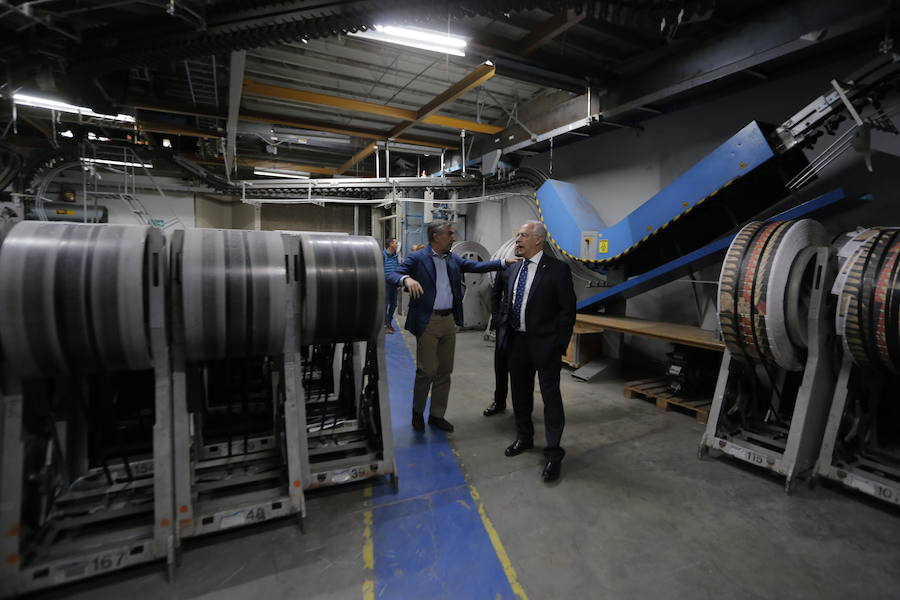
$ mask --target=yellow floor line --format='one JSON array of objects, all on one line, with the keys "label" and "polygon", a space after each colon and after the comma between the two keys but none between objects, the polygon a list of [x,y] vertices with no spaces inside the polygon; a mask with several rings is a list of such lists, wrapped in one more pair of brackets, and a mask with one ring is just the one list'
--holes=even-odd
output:
[{"label": "yellow floor line", "polygon": [[[512,591],[519,600],[528,600],[528,596],[519,582],[514,568],[497,531],[487,514],[479,493],[474,484],[469,484],[469,490],[473,501],[478,510],[483,525],[488,535],[494,550],[500,562]],[[464,476],[468,479],[468,475],[465,470],[461,455],[457,449],[451,448],[456,457]]]},{"label": "yellow floor line", "polygon": [[487,514],[483,503],[481,502],[479,493],[474,485],[469,485],[470,494],[477,508],[484,527],[488,535],[495,552],[502,566],[511,588],[516,597],[522,600],[528,600],[527,595],[517,578],[517,574],[501,541],[500,537]]},{"label": "yellow floor line", "polygon": [[[375,596],[374,565],[374,546],[372,538],[373,511],[370,509],[364,512],[364,530],[363,534],[364,538],[362,555],[364,568],[367,572],[362,585],[363,600],[374,600]],[[371,503],[369,499],[373,496],[371,484],[364,489],[365,505],[368,507]]]}]

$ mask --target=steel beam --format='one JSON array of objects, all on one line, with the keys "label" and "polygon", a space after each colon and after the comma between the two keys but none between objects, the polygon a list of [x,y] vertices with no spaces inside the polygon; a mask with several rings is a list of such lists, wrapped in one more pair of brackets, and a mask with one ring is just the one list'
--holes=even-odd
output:
[{"label": "steel beam", "polygon": [[[822,3],[815,0],[796,0],[761,12],[756,19],[690,51],[670,58],[645,71],[634,73],[615,84],[598,100],[596,93],[591,92],[542,112],[540,117],[524,123],[527,129],[515,124],[475,150],[475,155],[482,155],[498,148],[508,152],[511,146],[528,147],[523,142],[533,138],[537,139],[552,131],[564,131],[571,123],[583,123],[586,117],[600,120],[619,119],[630,112],[647,112],[647,106],[663,104],[677,96],[792,53],[807,49],[877,24],[884,20],[885,6],[878,0],[862,0],[853,3],[839,2]],[[504,75],[502,63],[497,61],[498,75]],[[528,135],[528,130],[535,132],[536,136]],[[572,111],[572,106],[585,108]]]},{"label": "steel beam", "polygon": [[217,139],[221,137],[219,133],[211,131],[188,127],[179,126],[170,124],[158,123],[141,120],[138,120],[136,124],[138,130],[148,132],[175,135],[181,135],[209,139]]},{"label": "steel beam", "polygon": [[[491,62],[485,62],[456,83],[434,98],[416,112],[416,119],[412,121],[406,121],[395,126],[390,132],[387,137],[396,141],[397,136],[417,123],[425,120],[435,112],[494,76],[495,68]],[[496,127],[499,131],[501,128]]]},{"label": "steel beam", "polygon": [[[295,171],[328,175],[334,175],[336,170],[335,168],[306,165],[296,163],[258,159],[242,158],[238,158],[235,163],[239,166],[252,167],[256,167],[264,169],[274,169]],[[186,156],[184,157],[198,164],[222,167],[222,163],[218,161],[203,159],[197,156]]]},{"label": "steel beam", "polygon": [[[389,132],[360,128],[352,128],[315,120],[298,120],[281,117],[276,115],[251,112],[242,112],[241,120],[247,121],[282,125],[299,129],[306,129],[339,134],[371,140],[384,140],[389,136]],[[432,139],[406,136],[396,137],[395,142],[407,144],[431,147],[439,149],[457,149],[459,144],[452,144]]]},{"label": "steel beam", "polygon": [[518,53],[523,56],[527,56],[544,45],[579,23],[586,17],[586,10],[577,15],[574,10],[570,9],[555,15],[533,30],[518,42],[517,47]]},{"label": "steel beam", "polygon": [[246,51],[236,51],[231,53],[230,59],[228,109],[226,125],[226,175],[230,178],[230,173],[235,170],[236,142],[242,87],[246,57]]},{"label": "steel beam", "polygon": [[880,0],[860,0],[856,2],[821,2],[817,0],[795,0],[762,13],[754,20],[691,51],[665,60],[635,76],[626,77],[607,94],[600,106],[605,118],[614,118],[648,104],[657,104],[672,97],[748,69],[752,69],[773,60],[829,41],[844,35],[883,22],[886,7]]},{"label": "steel beam", "polygon": [[345,172],[377,150],[377,142],[371,142],[362,149],[356,153],[348,160],[335,170],[335,175],[339,175]]},{"label": "steel beam", "polygon": [[423,120],[435,112],[491,78],[495,75],[495,68],[491,62],[485,62],[453,85],[437,96],[417,111],[417,120]]},{"label": "steel beam", "polygon": [[[388,117],[406,121],[419,121],[417,111],[409,109],[387,106],[354,99],[260,83],[252,80],[244,80],[244,90],[246,94],[330,107],[357,112]],[[473,121],[435,115],[423,117],[422,122],[430,124],[482,133],[493,134],[502,131],[501,127],[478,123]]]},{"label": "steel beam", "polygon": [[[388,132],[364,128],[356,128],[343,126],[335,123],[306,119],[300,120],[273,114],[250,111],[242,111],[239,116],[239,121],[256,122],[326,132],[373,140],[383,140],[388,136]],[[143,102],[136,99],[131,99],[125,104],[141,110],[206,118],[226,119],[225,113],[203,108],[172,105],[162,103],[158,104]],[[394,140],[400,143],[432,147],[439,149],[458,149],[458,144],[446,142],[441,140],[408,136],[404,136]],[[188,128],[169,126],[185,130],[184,135],[196,135],[200,137],[222,137],[217,134],[209,132],[200,135],[201,130],[192,130]],[[197,131],[197,134],[192,134],[188,131]]]}]

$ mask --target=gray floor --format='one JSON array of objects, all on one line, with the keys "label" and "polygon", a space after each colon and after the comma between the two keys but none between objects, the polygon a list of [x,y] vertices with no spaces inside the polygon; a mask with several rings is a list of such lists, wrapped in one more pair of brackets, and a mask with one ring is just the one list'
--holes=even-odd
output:
[{"label": "gray floor", "polygon": [[[503,448],[515,437],[511,413],[485,419],[481,414],[493,388],[491,349],[476,331],[459,334],[449,417],[456,427],[451,443],[458,451],[469,480],[476,486],[529,598],[686,598],[747,599],[762,598],[899,598],[900,590],[900,512],[828,486],[810,490],[803,486],[788,498],[779,479],[724,459],[698,461],[695,451],[703,428],[687,415],[661,412],[651,403],[622,397],[622,381],[581,384],[564,372],[562,389],[568,423],[563,441],[568,453],[561,481],[549,486],[540,481],[541,455],[538,451],[513,458],[503,457]],[[197,541],[188,547],[176,583],[167,585],[159,567],[146,567],[53,592],[58,597],[197,598],[362,598],[363,487],[354,487],[310,498],[307,534],[303,536],[290,521]],[[537,400],[536,425],[540,436],[542,427]]]}]

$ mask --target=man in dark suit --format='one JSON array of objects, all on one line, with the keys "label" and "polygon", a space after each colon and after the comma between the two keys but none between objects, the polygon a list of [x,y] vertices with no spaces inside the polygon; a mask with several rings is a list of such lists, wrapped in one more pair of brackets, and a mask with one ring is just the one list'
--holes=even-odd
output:
[{"label": "man in dark suit", "polygon": [[503,261],[472,262],[449,252],[455,238],[455,228],[448,221],[434,221],[428,224],[427,233],[429,244],[420,250],[409,254],[400,266],[388,276],[388,281],[396,285],[402,285],[411,295],[405,326],[417,339],[417,368],[413,393],[412,426],[418,432],[424,431],[424,411],[429,390],[432,394],[428,424],[444,431],[453,431],[453,426],[444,417],[448,402],[455,347],[456,327],[463,323],[461,273],[496,271],[503,268]]},{"label": "man in dark suit", "polygon": [[525,259],[521,264],[507,267],[502,275],[506,283],[505,297],[502,303],[497,328],[497,345],[507,352],[513,405],[516,420],[517,438],[505,451],[506,456],[515,456],[533,447],[534,427],[532,422],[534,377],[537,372],[544,407],[544,420],[546,439],[545,457],[546,461],[542,474],[544,481],[555,481],[559,477],[565,452],[560,445],[565,419],[559,386],[560,382],[561,357],[565,352],[574,327],[576,303],[570,267],[543,252],[547,234],[542,222],[531,221],[522,226],[517,235],[515,249],[516,255]]}]

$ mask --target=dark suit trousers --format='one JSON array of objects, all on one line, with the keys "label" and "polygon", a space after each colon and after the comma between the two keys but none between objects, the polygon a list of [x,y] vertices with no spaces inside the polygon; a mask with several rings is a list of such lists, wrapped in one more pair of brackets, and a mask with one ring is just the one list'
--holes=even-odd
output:
[{"label": "dark suit trousers", "polygon": [[494,363],[495,381],[494,402],[499,406],[506,406],[507,402],[509,373],[508,366],[507,353],[498,347],[494,351]]},{"label": "dark suit trousers", "polygon": [[559,387],[561,362],[555,360],[553,365],[536,366],[533,362],[529,348],[528,333],[510,332],[508,343],[508,360],[512,398],[517,430],[517,438],[521,440],[533,440],[534,430],[532,419],[533,406],[534,378],[536,373],[544,405],[544,420],[546,440],[545,455],[547,459],[561,460],[566,452],[559,446],[565,423],[564,411]]}]

